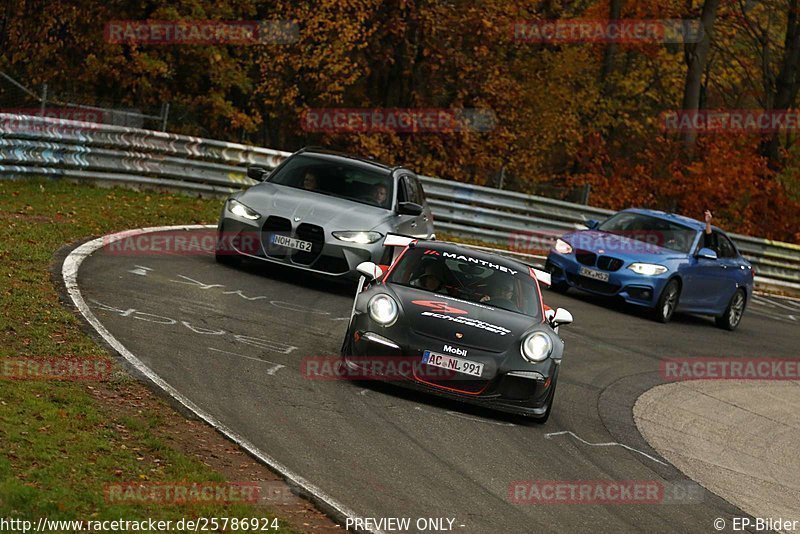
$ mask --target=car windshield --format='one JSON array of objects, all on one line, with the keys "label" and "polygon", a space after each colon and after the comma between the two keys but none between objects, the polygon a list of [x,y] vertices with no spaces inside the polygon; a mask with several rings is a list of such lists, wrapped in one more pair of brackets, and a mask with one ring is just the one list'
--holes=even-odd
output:
[{"label": "car windshield", "polygon": [[625,212],[620,212],[598,226],[598,230],[619,235],[660,247],[684,253],[689,253],[697,235],[697,231],[686,226],[659,218],[637,213]]},{"label": "car windshield", "polygon": [[293,157],[266,180],[271,183],[307,190],[326,195],[338,197],[390,210],[393,191],[393,181],[389,172],[373,171],[358,165],[300,155]]},{"label": "car windshield", "polygon": [[477,304],[494,307],[539,318],[541,308],[537,283],[526,266],[502,261],[495,258],[474,256],[467,251],[455,251],[451,252],[436,250],[419,245],[406,251],[386,282],[420,289],[441,295],[445,295]]}]

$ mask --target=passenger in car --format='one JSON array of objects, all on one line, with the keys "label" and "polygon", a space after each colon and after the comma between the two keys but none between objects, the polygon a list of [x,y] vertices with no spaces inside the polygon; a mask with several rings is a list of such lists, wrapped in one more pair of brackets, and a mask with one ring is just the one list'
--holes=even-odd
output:
[{"label": "passenger in car", "polygon": [[387,207],[388,191],[388,187],[384,184],[377,184],[373,190],[373,196],[374,200],[379,206],[383,207]]},{"label": "passenger in car", "polygon": [[306,171],[304,175],[303,182],[303,189],[314,191],[318,189],[318,180],[315,174],[310,171]]}]

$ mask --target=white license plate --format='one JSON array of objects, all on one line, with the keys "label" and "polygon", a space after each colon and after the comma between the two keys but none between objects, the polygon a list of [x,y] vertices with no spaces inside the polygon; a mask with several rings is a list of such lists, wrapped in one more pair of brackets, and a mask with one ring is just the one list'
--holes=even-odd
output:
[{"label": "white license plate", "polygon": [[609,274],[607,273],[596,271],[582,267],[579,270],[579,274],[586,277],[606,282],[609,280]]},{"label": "white license plate", "polygon": [[308,252],[312,251],[312,243],[310,242],[297,239],[281,235],[273,235],[271,240],[272,244],[301,251]]},{"label": "white license plate", "polygon": [[440,354],[429,351],[425,351],[423,355],[422,362],[428,365],[434,366],[473,376],[481,377],[484,365],[479,363],[468,360],[447,355]]}]

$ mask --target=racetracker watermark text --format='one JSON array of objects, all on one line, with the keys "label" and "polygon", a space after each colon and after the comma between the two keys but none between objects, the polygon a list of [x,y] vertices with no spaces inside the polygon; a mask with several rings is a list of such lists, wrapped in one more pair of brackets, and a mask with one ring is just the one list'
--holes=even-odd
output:
[{"label": "racetracker watermark text", "polygon": [[699,20],[664,19],[656,20],[623,19],[617,20],[597,20],[583,19],[563,20],[548,20],[518,21],[512,24],[512,37],[515,41],[535,43],[602,43],[606,42],[623,43],[699,43],[703,36],[703,27]]},{"label": "racetracker watermark text", "polygon": [[662,130],[669,132],[694,132],[700,134],[713,134],[770,133],[785,131],[795,131],[800,129],[800,111],[780,110],[676,110],[662,113],[660,122]]},{"label": "racetracker watermark text", "polygon": [[448,133],[469,131],[476,132],[488,132],[495,128],[497,119],[493,111],[488,109],[403,108],[318,108],[305,110],[301,115],[301,128],[307,132],[352,133],[393,132],[398,133]]},{"label": "racetracker watermark text", "polygon": [[62,358],[0,358],[0,380],[46,380],[69,381],[105,381],[110,377],[112,369],[110,360],[99,358],[60,357]]},{"label": "racetracker watermark text", "polygon": [[244,482],[159,482],[134,481],[108,484],[105,488],[105,500],[112,504],[139,504],[154,503],[184,505],[203,504],[265,503],[280,504],[291,502],[295,498],[288,486],[278,481]]},{"label": "racetracker watermark text", "polygon": [[299,31],[296,23],[286,20],[249,20],[227,21],[205,20],[115,20],[106,24],[104,33],[107,41],[114,44],[169,45],[216,45],[221,44],[244,45],[271,44],[289,44],[298,41]]},{"label": "racetracker watermark text", "polygon": [[800,359],[752,358],[672,358],[661,360],[659,368],[661,377],[666,381],[708,380],[800,380]]},{"label": "racetracker watermark text", "polygon": [[599,505],[649,504],[663,504],[696,503],[703,501],[704,489],[692,481],[669,483],[656,480],[529,480],[527,481],[513,481],[508,488],[508,499],[512,504],[521,505],[572,504]]}]

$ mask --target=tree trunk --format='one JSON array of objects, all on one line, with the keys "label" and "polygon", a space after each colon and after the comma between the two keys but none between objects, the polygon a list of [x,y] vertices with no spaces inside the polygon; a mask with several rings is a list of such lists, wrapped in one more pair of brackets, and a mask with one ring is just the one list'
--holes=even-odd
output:
[{"label": "tree trunk", "polygon": [[[772,108],[765,111],[782,111],[790,109],[795,103],[798,92],[798,66],[800,62],[800,28],[798,18],[798,0],[790,0],[784,44],[784,50],[779,73],[777,77],[772,100],[773,104]],[[780,143],[780,132],[776,131],[772,133],[770,138],[762,145],[762,155],[767,156],[771,169],[777,169],[781,166]]]},{"label": "tree trunk", "polygon": [[[607,93],[607,79],[610,74],[613,67],[613,62],[617,47],[615,42],[609,42],[604,51],[600,81],[603,88],[604,93]],[[619,21],[621,14],[622,0],[611,0],[609,8],[609,21]]]},{"label": "tree trunk", "polygon": [[[685,43],[684,48],[687,67],[682,105],[682,110],[689,113],[699,111],[703,75],[706,68],[708,54],[719,0],[705,0],[702,10],[700,22],[703,31],[699,43]],[[696,131],[689,129],[683,132],[683,140],[687,154],[691,157],[696,140]]]}]

